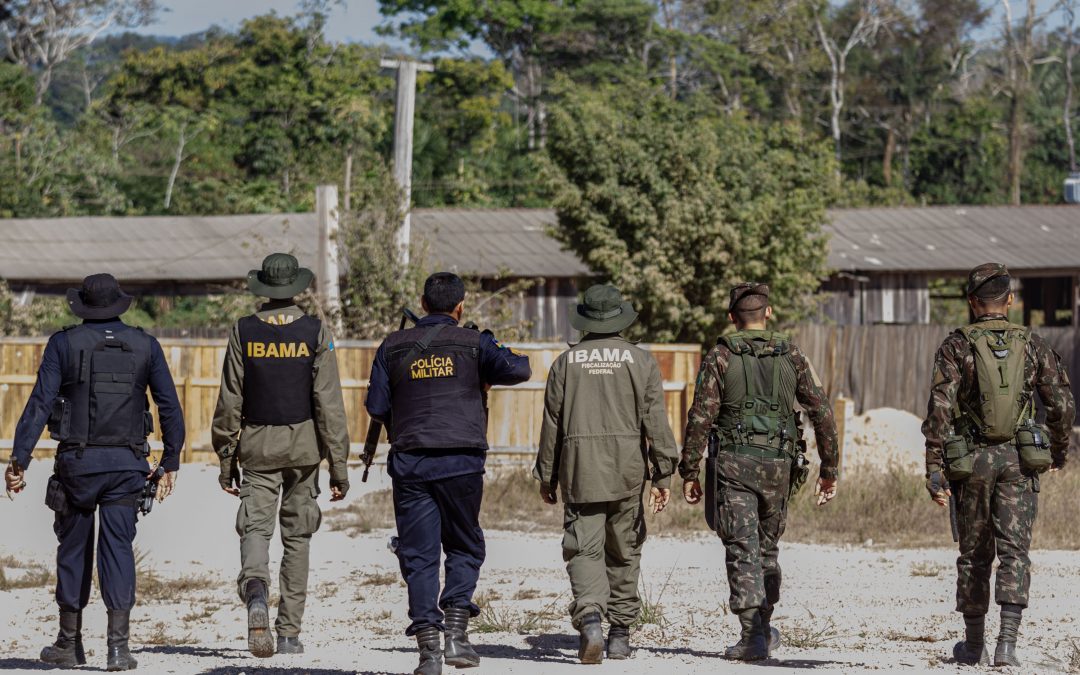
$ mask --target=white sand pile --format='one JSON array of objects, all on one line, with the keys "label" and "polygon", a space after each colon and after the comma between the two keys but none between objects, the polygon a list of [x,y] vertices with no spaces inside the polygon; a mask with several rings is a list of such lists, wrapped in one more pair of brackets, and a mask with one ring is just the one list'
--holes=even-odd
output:
[{"label": "white sand pile", "polygon": [[[864,469],[887,470],[892,466],[918,474],[924,473],[924,438],[921,432],[922,420],[909,412],[890,408],[878,408],[851,417],[847,420],[842,462],[845,470]],[[814,445],[812,429],[807,429],[811,449]],[[816,449],[811,451],[811,455],[816,455]]]}]

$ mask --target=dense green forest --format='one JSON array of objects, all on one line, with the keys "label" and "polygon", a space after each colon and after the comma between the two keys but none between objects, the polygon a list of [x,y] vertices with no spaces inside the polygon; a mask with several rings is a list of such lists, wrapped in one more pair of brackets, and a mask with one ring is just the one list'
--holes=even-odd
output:
[{"label": "dense green forest", "polygon": [[[786,124],[830,145],[840,170],[829,204],[1058,202],[1070,161],[1072,102],[1068,5],[1044,17],[1025,1],[1012,0],[1012,24],[991,17],[992,2],[975,0],[854,0],[841,4],[810,0],[479,0],[445,3],[428,0],[380,0],[385,32],[407,38],[436,70],[421,74],[417,99],[414,200],[417,205],[549,205],[555,197],[539,161],[561,151],[550,129],[551,116],[568,97],[590,96],[613,103],[603,88],[661,91],[673,100],[669,114],[734,119],[750,128]],[[170,40],[114,32],[43,58],[33,44],[59,42],[59,26],[33,14],[37,0],[8,1],[9,16],[2,24],[6,58],[0,65],[0,215],[7,217],[91,214],[233,213],[311,208],[313,184],[336,181],[350,196],[363,181],[379,180],[392,143],[394,74],[378,66],[387,48],[328,42],[324,36],[326,2],[306,2],[297,16],[254,16],[234,32],[217,30]],[[64,0],[72,11],[70,33],[89,32],[107,9],[133,26],[151,20],[156,6],[149,0]],[[479,43],[494,56],[488,60],[454,56]]]},{"label": "dense green forest", "polygon": [[[556,234],[602,278],[619,283],[642,308],[642,328],[657,339],[708,340],[722,328],[726,285],[749,277],[769,282],[779,291],[778,315],[785,324],[807,317],[814,306],[809,294],[827,274],[821,227],[828,207],[873,205],[1061,203],[1063,181],[1074,165],[1074,0],[1045,4],[1030,0],[472,0],[377,0],[384,19],[379,31],[411,45],[408,55],[435,65],[417,79],[412,202],[417,206],[548,206],[560,215]],[[385,46],[330,42],[325,35],[332,0],[302,0],[295,15],[254,15],[234,31],[214,29],[180,38],[153,38],[122,30],[150,24],[161,9],[155,0],[0,0],[0,154],[0,217],[118,214],[220,214],[312,210],[316,184],[337,183],[345,200],[345,255],[369,260],[362,277],[348,279],[346,329],[351,334],[377,334],[389,307],[414,296],[422,269],[398,270],[392,240],[400,197],[389,175],[395,100],[394,72],[380,67],[380,58],[404,56]],[[140,305],[150,323],[163,321],[149,300]],[[185,320],[205,314],[195,302]]]}]

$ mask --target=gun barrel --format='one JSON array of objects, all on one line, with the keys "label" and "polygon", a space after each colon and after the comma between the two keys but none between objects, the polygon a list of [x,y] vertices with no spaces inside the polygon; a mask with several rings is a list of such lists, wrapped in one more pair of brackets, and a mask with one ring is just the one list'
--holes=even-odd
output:
[{"label": "gun barrel", "polygon": [[957,505],[957,497],[954,489],[949,498],[949,513],[951,532],[954,543],[959,543],[959,533]]}]

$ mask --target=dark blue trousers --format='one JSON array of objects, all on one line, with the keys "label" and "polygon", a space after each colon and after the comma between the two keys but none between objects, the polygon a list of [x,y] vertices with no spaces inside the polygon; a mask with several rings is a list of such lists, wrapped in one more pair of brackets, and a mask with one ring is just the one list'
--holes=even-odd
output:
[{"label": "dark blue trousers", "polygon": [[67,493],[69,506],[66,513],[54,515],[54,531],[58,539],[56,601],[62,611],[80,611],[87,605],[91,589],[94,558],[95,509],[98,515],[97,566],[102,597],[107,608],[114,610],[129,610],[135,605],[136,575],[133,549],[139,501],[145,481],[145,474],[138,471],[121,471],[77,476],[60,476]]},{"label": "dark blue trousers", "polygon": [[[483,493],[483,474],[471,474],[432,481],[408,482],[393,481],[393,493],[398,539],[397,553],[403,577],[408,587],[410,625],[405,634],[412,636],[422,627],[433,626],[443,629],[443,608],[468,608],[474,617],[480,609],[471,601],[486,554],[484,537],[478,519]],[[445,585],[439,595],[440,552],[445,553]]]}]

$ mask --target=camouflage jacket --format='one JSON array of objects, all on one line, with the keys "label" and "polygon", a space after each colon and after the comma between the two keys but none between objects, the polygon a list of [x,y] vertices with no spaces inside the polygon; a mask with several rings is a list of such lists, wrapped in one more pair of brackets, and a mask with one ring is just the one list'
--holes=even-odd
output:
[{"label": "camouflage jacket", "polygon": [[[953,332],[943,342],[936,353],[927,416],[922,426],[925,441],[927,474],[941,469],[943,439],[954,433],[953,420],[953,403],[959,395],[975,410],[979,407],[976,388],[977,379],[974,358],[966,338],[958,332]],[[1050,432],[1051,450],[1055,463],[1063,463],[1068,449],[1070,431],[1075,415],[1075,406],[1068,376],[1063,367],[1059,356],[1039,334],[1032,333],[1027,346],[1024,373],[1026,394],[1030,396],[1036,391],[1046,410],[1046,424]],[[991,314],[979,318],[976,322],[1005,319],[1001,314]]]},{"label": "camouflage jacket", "polygon": [[[715,423],[721,411],[724,398],[724,378],[732,352],[722,343],[712,348],[704,358],[698,375],[693,405],[689,411],[679,472],[683,480],[698,480],[701,459],[707,448],[709,430]],[[805,355],[792,343],[789,354],[796,371],[796,400],[805,410],[814,427],[818,450],[821,461],[820,476],[827,479],[836,479],[839,455],[837,431],[829,400]]]}]

